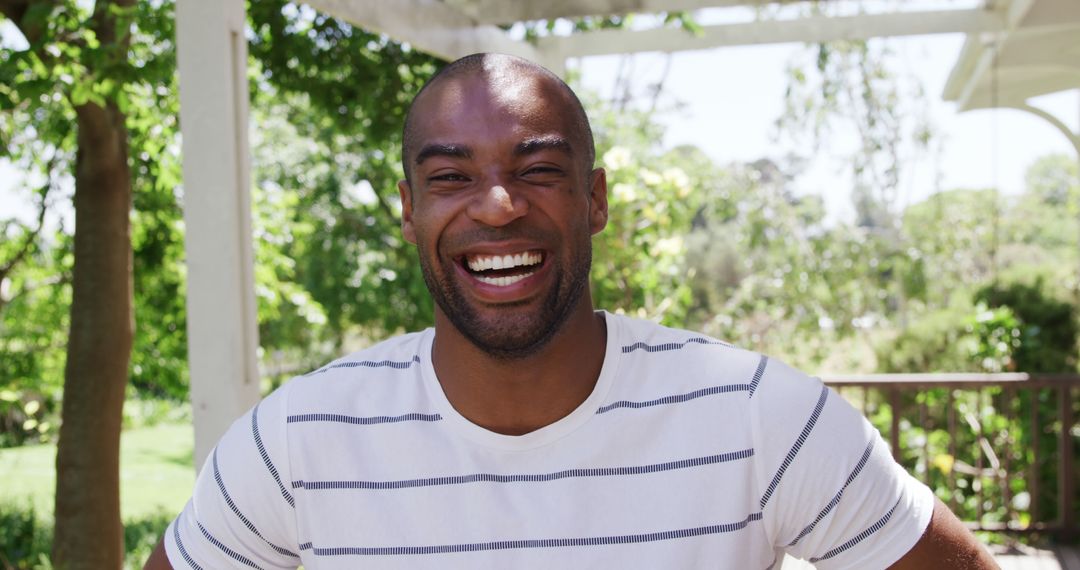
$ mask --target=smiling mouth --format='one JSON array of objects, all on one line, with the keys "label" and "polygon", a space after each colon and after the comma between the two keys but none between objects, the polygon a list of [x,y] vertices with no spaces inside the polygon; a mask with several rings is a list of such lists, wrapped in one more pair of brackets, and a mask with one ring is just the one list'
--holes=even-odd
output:
[{"label": "smiling mouth", "polygon": [[538,251],[526,251],[518,253],[503,255],[471,254],[463,257],[463,265],[470,274],[483,283],[494,286],[505,287],[518,282],[534,274],[539,268],[543,261],[543,253]]}]

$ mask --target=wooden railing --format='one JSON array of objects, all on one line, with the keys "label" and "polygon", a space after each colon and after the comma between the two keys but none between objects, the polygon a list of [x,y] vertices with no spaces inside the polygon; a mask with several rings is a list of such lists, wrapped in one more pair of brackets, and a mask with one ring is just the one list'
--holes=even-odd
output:
[{"label": "wooden railing", "polygon": [[894,458],[930,486],[975,530],[1018,532],[1046,532],[1073,539],[1078,536],[1077,460],[1075,447],[1080,438],[1074,409],[1080,401],[1080,375],[1023,374],[959,374],[909,374],[825,375],[821,378],[872,420],[889,440]]}]

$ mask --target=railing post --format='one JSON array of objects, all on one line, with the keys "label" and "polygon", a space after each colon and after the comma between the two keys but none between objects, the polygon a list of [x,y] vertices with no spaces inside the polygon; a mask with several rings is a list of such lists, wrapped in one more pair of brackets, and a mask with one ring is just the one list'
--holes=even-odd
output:
[{"label": "railing post", "polygon": [[983,411],[983,391],[980,387],[975,393],[976,397],[975,416],[977,423],[978,431],[975,435],[976,463],[976,474],[973,478],[972,489],[976,493],[977,501],[976,509],[977,517],[977,524],[982,527],[984,520],[985,509],[984,504],[984,452],[982,448],[981,442],[985,435],[985,425]]},{"label": "railing post", "polygon": [[929,443],[930,435],[931,431],[928,418],[928,406],[925,393],[923,399],[918,405],[919,415],[919,424],[923,431],[922,447],[921,451],[922,479],[925,484],[929,486],[931,483],[930,472]]},{"label": "railing post", "polygon": [[901,463],[900,440],[900,390],[896,388],[889,388],[889,394],[891,413],[891,418],[890,441],[892,456],[897,463]]},{"label": "railing post", "polygon": [[1075,497],[1075,481],[1074,476],[1075,468],[1071,430],[1074,422],[1072,407],[1072,390],[1068,384],[1063,384],[1059,390],[1059,416],[1061,423],[1061,431],[1059,439],[1059,511],[1061,519],[1063,538],[1068,539],[1075,537],[1077,533],[1076,522],[1076,513],[1073,508]]},{"label": "railing post", "polygon": [[[888,438],[892,456],[898,463],[905,457],[901,437],[904,392],[919,392],[941,387],[946,388],[945,419],[949,433],[948,452],[953,457],[953,466],[947,469],[947,483],[952,490],[951,506],[963,508],[956,491],[958,479],[971,477],[972,483],[964,498],[974,500],[969,527],[986,530],[1024,532],[1049,532],[1063,540],[1075,540],[1080,534],[1080,509],[1076,509],[1078,497],[1077,471],[1076,400],[1080,386],[1080,374],[976,373],[946,374],[824,375],[825,383],[835,388],[862,388],[864,413],[874,389],[881,393],[881,404],[891,406],[891,414]],[[1030,523],[1020,527],[1010,482],[1023,477],[1030,500],[1028,508]],[[928,433],[933,425],[942,425],[925,401],[918,404],[918,422]],[[975,439],[974,457],[969,460],[968,447],[957,442],[963,424],[968,424]],[[1004,417],[1008,432],[1003,435],[988,424],[986,414],[991,407]],[[1014,427],[1023,430],[1025,425],[1031,436],[1031,445],[1021,450],[1012,432]],[[928,442],[923,442],[921,469],[928,480],[930,471]],[[1004,511],[1004,521],[987,521],[987,500],[992,500],[994,512]],[[1048,453],[1041,446],[1056,430],[1057,448]],[[957,405],[962,400],[974,402],[974,410],[961,414]],[[1025,463],[1026,477],[1011,470],[1021,467],[1019,463]],[[1056,491],[1052,500],[1045,485],[1050,483]],[[1051,521],[1047,508],[1058,512]],[[995,445],[1004,447],[1003,456],[999,455]],[[988,393],[988,388],[1000,388],[997,394]],[[1056,410],[1052,400],[1057,397]]]},{"label": "railing post", "polygon": [[1041,521],[1041,489],[1040,476],[1041,472],[1040,457],[1040,439],[1042,424],[1040,418],[1039,399],[1041,388],[1030,389],[1030,409],[1031,423],[1029,429],[1031,434],[1032,458],[1029,468],[1028,483],[1028,490],[1030,499],[1029,508],[1030,520],[1032,525]]},{"label": "railing post", "polygon": [[[948,394],[947,403],[949,442],[949,453],[953,460],[954,464],[958,457],[957,432],[957,422],[955,404],[955,393],[952,387],[948,387]],[[956,496],[956,477],[954,468],[950,468],[948,472],[948,482],[950,490],[950,508],[955,512],[959,506]]]},{"label": "railing post", "polygon": [[1012,437],[1013,416],[1013,406],[1016,401],[1017,394],[1012,388],[1003,388],[1001,395],[1001,404],[1006,421],[1004,448],[1002,455],[1002,463],[999,475],[1002,495],[1005,511],[1005,528],[1009,529],[1013,520],[1013,514],[1012,495],[1010,482],[1011,462],[1015,442]]}]

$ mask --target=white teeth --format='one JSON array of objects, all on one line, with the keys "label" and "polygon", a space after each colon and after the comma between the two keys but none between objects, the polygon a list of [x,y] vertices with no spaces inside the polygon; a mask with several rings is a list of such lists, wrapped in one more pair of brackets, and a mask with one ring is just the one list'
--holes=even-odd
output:
[{"label": "white teeth", "polygon": [[477,276],[477,279],[484,283],[491,285],[502,287],[508,286],[517,282],[533,274],[531,271],[529,273],[517,275],[497,277]]},{"label": "white teeth", "polygon": [[540,263],[542,259],[541,254],[537,253],[526,252],[517,254],[500,256],[495,255],[491,256],[471,256],[467,258],[467,262],[468,266],[472,271],[477,272],[494,269],[508,269],[523,266],[535,265]]}]

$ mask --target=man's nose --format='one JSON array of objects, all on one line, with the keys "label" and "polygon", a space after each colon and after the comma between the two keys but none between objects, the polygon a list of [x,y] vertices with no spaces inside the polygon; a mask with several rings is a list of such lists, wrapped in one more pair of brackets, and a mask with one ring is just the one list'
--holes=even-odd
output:
[{"label": "man's nose", "polygon": [[474,220],[485,225],[496,227],[504,226],[525,215],[528,211],[528,202],[524,197],[507,189],[504,185],[496,183],[488,186],[486,190],[482,191],[469,206],[468,215]]}]

